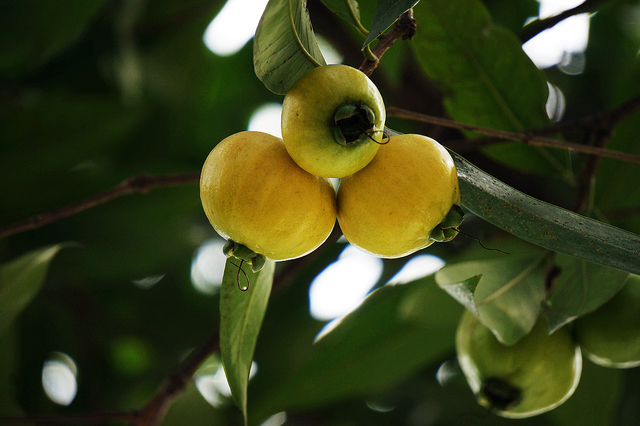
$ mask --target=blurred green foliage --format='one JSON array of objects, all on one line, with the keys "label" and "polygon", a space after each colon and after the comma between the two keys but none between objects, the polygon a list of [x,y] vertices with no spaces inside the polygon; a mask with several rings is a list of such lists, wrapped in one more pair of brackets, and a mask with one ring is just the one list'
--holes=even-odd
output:
[{"label": "blurred green foliage", "polygon": [[[157,175],[198,172],[211,148],[226,136],[246,129],[250,115],[260,104],[283,100],[267,90],[254,73],[252,42],[230,57],[218,57],[201,41],[204,31],[225,3],[221,0],[93,1],[0,0],[0,228],[90,197],[142,172]],[[219,296],[199,293],[190,281],[191,262],[199,245],[216,236],[202,212],[196,184],[150,190],[147,194],[128,195],[39,228],[0,239],[0,268],[4,269],[35,251],[71,242],[47,261],[47,278],[33,280],[42,288],[0,336],[0,416],[115,412],[141,409],[189,352],[209,339],[219,329]],[[354,425],[511,424],[479,408],[454,363],[453,331],[462,308],[428,277],[402,286],[383,287],[347,319],[339,333],[312,344],[324,324],[309,315],[308,288],[314,277],[335,260],[345,244],[333,242],[308,259],[280,264],[254,357],[259,369],[248,390],[249,417],[256,425],[279,410],[287,411],[288,424]],[[566,95],[566,120],[609,110],[640,92],[640,3],[636,0],[605,1],[592,18],[584,73],[570,76],[553,67],[540,73]],[[640,393],[639,369],[620,371],[587,364],[576,394],[563,406],[543,416],[517,421],[523,425],[631,425],[640,422],[636,401]],[[388,103],[421,112],[446,111],[450,73],[436,80],[428,78],[418,62],[440,64],[436,53],[418,60],[408,41],[395,44],[372,76]],[[589,215],[640,234],[640,186],[634,185],[639,165],[603,158],[594,178]],[[460,150],[461,155],[518,190],[563,207],[571,208],[577,188],[550,173],[512,167],[513,151],[495,151],[490,158],[478,150]],[[164,425],[240,425],[242,415],[227,396],[214,408],[191,382],[171,407]],[[346,64],[359,67],[364,37],[318,2],[309,5],[313,28],[344,55]],[[78,369],[78,395],[68,408],[52,403],[42,391],[42,365],[56,350],[70,355]],[[478,20],[498,27],[512,45],[526,18],[537,12],[537,1],[473,1]],[[474,241],[459,237],[451,243],[426,250],[450,262],[490,260],[495,254],[479,248]],[[640,155],[640,112],[636,112],[616,127],[608,148]],[[461,229],[492,247],[509,246],[505,233],[470,215]],[[427,133],[446,145],[463,137],[459,132],[392,119],[394,129]],[[588,157],[571,153],[566,167],[577,180]],[[359,2],[363,25],[369,28],[376,1]],[[380,284],[384,284],[407,260],[387,260]],[[521,81],[507,68],[495,71],[503,81]],[[529,123],[541,123],[540,110],[525,104],[533,111]],[[415,43],[426,53],[432,48],[418,34]],[[146,278],[160,280],[148,288],[133,283]],[[537,95],[539,82],[525,92]],[[578,143],[589,135],[575,134]]]}]

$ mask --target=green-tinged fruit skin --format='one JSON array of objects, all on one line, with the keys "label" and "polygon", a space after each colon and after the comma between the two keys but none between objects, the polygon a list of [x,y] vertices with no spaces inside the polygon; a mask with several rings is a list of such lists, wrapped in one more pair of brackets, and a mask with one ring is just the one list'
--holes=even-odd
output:
[{"label": "green-tinged fruit skin", "polygon": [[[438,230],[432,235],[433,231],[450,213],[454,205],[460,206],[459,182],[454,162],[448,151],[434,139],[418,134],[403,134],[390,137],[388,143],[381,146],[375,158],[363,169],[342,179],[338,191],[338,221],[345,238],[353,245],[370,254],[384,258],[396,258],[406,256],[432,244],[437,240],[445,241],[456,236],[449,231]],[[458,220],[462,221],[462,214],[460,209]]]},{"label": "green-tinged fruit skin", "polygon": [[640,276],[632,275],[621,290],[610,300],[595,311],[575,320],[574,325],[577,339],[588,359],[597,364],[605,367],[620,368],[631,368],[640,366]]},{"label": "green-tinged fruit skin", "polygon": [[[377,88],[369,78],[359,70],[345,65],[327,65],[315,68],[305,74],[290,88],[283,101],[282,120],[282,138],[290,155],[299,166],[310,173],[324,177],[339,178],[352,174],[366,166],[374,157],[384,136],[384,126],[386,118],[386,112],[383,100]],[[354,110],[360,110],[360,115],[365,121],[372,121],[366,130],[357,140],[346,143],[336,140],[335,116],[343,117],[346,112]],[[368,107],[361,110],[357,105]]]},{"label": "green-tinged fruit skin", "polygon": [[251,131],[245,131],[227,137],[212,150],[203,166],[200,182],[200,195],[204,211],[212,226],[223,237],[240,245],[227,245],[227,253],[251,262],[255,269],[259,267],[261,259],[256,259],[254,253],[273,260],[285,260],[300,257],[314,250],[327,239],[336,222],[336,209],[335,190],[329,179],[313,175],[300,168],[288,155],[281,139],[266,133]]},{"label": "green-tinged fruit skin", "polygon": [[460,321],[456,335],[456,347],[459,363],[469,385],[480,405],[485,406],[498,415],[509,418],[523,418],[538,415],[553,409],[565,402],[573,393],[579,382],[582,365],[582,359],[579,346],[574,342],[568,328],[561,328],[549,336],[547,322],[541,319],[529,334],[513,345],[507,346],[499,342],[492,332],[486,327],[469,311],[465,311]]}]

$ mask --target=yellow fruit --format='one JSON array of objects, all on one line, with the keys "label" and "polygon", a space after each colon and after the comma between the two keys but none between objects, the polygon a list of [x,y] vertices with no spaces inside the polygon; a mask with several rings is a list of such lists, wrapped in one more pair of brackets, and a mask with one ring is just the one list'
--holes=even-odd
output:
[{"label": "yellow fruit", "polygon": [[375,155],[383,138],[383,133],[386,114],[382,97],[376,87],[366,75],[357,69],[343,65],[328,65],[315,68],[303,75],[288,91],[283,102],[282,119],[282,137],[288,152],[296,163],[308,172],[321,176],[339,178],[355,173],[369,163]]},{"label": "yellow fruit", "polygon": [[459,364],[479,404],[491,409],[495,414],[510,418],[523,418],[538,415],[556,408],[567,400],[574,392],[578,385],[582,369],[582,358],[580,348],[573,340],[568,328],[561,328],[548,336],[548,324],[546,320],[540,320],[530,333],[513,345],[507,346],[500,343],[491,331],[481,323],[470,311],[466,310],[461,319],[456,334],[456,348]]},{"label": "yellow fruit", "polygon": [[631,275],[623,288],[610,300],[593,312],[577,319],[574,323],[575,333],[584,353],[591,361],[604,367],[619,368],[634,368],[640,366],[640,276]]},{"label": "yellow fruit", "polygon": [[280,138],[262,132],[246,131],[227,137],[212,150],[203,166],[200,182],[200,195],[205,214],[216,231],[223,237],[244,245],[255,252],[273,260],[284,260],[300,257],[314,250],[327,239],[335,224],[336,216],[335,190],[328,179],[312,175],[301,169],[289,156]]},{"label": "yellow fruit", "polygon": [[407,255],[426,247],[435,242],[430,233],[446,218],[452,207],[460,205],[458,181],[454,163],[448,151],[433,139],[421,135],[407,134],[390,137],[388,144],[381,146],[375,158],[362,170],[341,180],[338,192],[338,220],[345,238],[352,244],[369,253],[386,258],[395,258]]}]

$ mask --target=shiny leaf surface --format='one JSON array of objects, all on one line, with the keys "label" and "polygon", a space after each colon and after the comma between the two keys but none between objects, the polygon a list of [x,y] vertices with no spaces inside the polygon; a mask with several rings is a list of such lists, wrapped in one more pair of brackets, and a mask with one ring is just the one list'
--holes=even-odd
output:
[{"label": "shiny leaf surface", "polygon": [[277,94],[285,94],[297,79],[316,66],[325,65],[325,61],[317,43],[311,24],[306,6],[306,1],[296,0],[270,0],[263,14],[255,34],[253,47],[254,51],[254,67],[256,75],[264,84],[266,88]]},{"label": "shiny leaf surface", "polygon": [[[250,370],[256,343],[261,327],[270,294],[275,266],[274,261],[267,261],[261,272],[253,273],[246,262],[241,263],[237,259],[229,258],[226,263],[221,290],[220,307],[221,318],[220,325],[220,348],[224,369],[234,400],[242,412],[247,423],[247,392]],[[246,291],[240,290],[246,285]],[[237,266],[243,266],[241,271]]]}]

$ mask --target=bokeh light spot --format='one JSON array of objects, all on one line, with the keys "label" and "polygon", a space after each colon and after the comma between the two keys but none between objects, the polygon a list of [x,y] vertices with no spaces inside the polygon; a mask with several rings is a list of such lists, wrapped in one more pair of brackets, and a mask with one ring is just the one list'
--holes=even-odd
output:
[{"label": "bokeh light spot", "polygon": [[421,254],[413,257],[392,277],[388,284],[404,284],[424,277],[433,274],[442,268],[445,264],[444,260],[436,256],[428,254]]},{"label": "bokeh light spot", "polygon": [[[523,49],[536,65],[540,68],[548,68],[563,63],[574,54],[584,52],[588,44],[589,22],[590,18],[588,14],[578,14],[568,18],[532,38],[523,45]],[[581,4],[585,0],[540,0],[539,18],[543,19],[560,13]],[[582,58],[582,66],[584,66],[584,58]]]},{"label": "bokeh light spot", "polygon": [[225,241],[220,238],[215,238],[204,243],[198,248],[192,262],[191,269],[191,279],[192,283],[197,290],[205,294],[217,294],[221,285],[226,261],[226,257],[222,251]]},{"label": "bokeh light spot", "polygon": [[273,102],[275,103],[267,103],[262,105],[255,109],[250,118],[247,130],[264,132],[282,138],[281,129],[281,122],[282,104]]},{"label": "bokeh light spot", "polygon": [[71,404],[75,397],[78,389],[77,380],[77,368],[73,359],[66,354],[59,352],[55,352],[44,363],[42,371],[42,385],[45,393],[50,400],[57,404],[66,406]]},{"label": "bokeh light spot", "polygon": [[[202,374],[195,378],[195,385],[205,400],[215,407],[218,408],[226,404],[232,395],[223,367],[219,365],[215,372]],[[254,377],[258,370],[258,365],[254,362],[252,362],[249,374],[250,381]]]},{"label": "bokeh light spot", "polygon": [[379,258],[365,253],[348,244],[337,260],[326,267],[312,282],[309,291],[310,311],[312,316],[316,319],[325,321],[334,319],[345,315],[357,308],[380,278],[383,270],[383,261]]},{"label": "bokeh light spot", "polygon": [[203,40],[208,49],[218,56],[229,56],[234,54],[241,50],[249,40],[253,38],[261,16],[267,4],[268,0],[228,0],[218,14],[212,21],[207,28],[203,36]]},{"label": "bokeh light spot", "polygon": [[157,275],[148,276],[140,279],[135,279],[131,280],[133,284],[142,289],[148,289],[154,286],[158,283],[164,278],[166,274],[161,274]]},{"label": "bokeh light spot", "polygon": [[112,341],[110,347],[111,357],[115,368],[121,373],[128,376],[139,374],[145,371],[150,367],[151,359],[151,350],[148,344],[139,338],[134,336],[122,336]]}]

